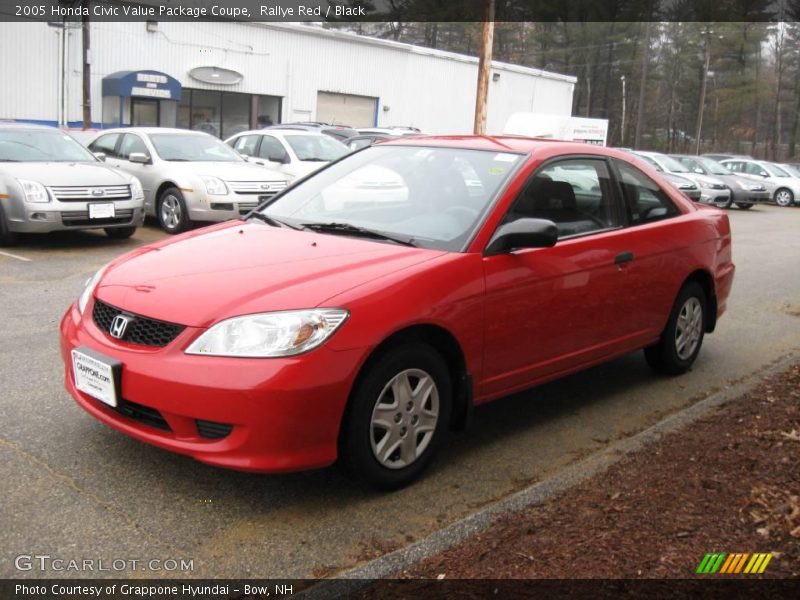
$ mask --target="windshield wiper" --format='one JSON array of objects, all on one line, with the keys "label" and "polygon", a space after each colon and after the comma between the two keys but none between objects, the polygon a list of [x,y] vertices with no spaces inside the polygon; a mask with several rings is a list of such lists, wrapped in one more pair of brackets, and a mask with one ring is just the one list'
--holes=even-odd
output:
[{"label": "windshield wiper", "polygon": [[276,227],[284,227],[293,229],[298,230],[302,227],[295,226],[288,223],[284,221],[271,217],[259,212],[253,212],[241,218],[244,220],[255,218],[271,226]]},{"label": "windshield wiper", "polygon": [[14,159],[1,159],[0,157],[0,162],[21,162],[20,160]]},{"label": "windshield wiper", "polygon": [[328,223],[305,223],[300,226],[303,228],[319,232],[358,236],[381,240],[390,241],[399,244],[413,247],[417,247],[412,238],[408,238],[396,236],[382,232],[345,223],[332,222]]}]

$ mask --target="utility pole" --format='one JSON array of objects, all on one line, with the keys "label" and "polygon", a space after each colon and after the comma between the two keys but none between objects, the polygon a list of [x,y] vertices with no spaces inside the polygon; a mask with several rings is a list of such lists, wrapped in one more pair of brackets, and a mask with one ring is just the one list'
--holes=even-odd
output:
[{"label": "utility pole", "polygon": [[[641,77],[640,81],[638,106],[633,148],[640,149],[640,142],[644,127],[645,100],[647,75],[648,70],[650,46],[650,39],[651,23],[649,19],[646,24],[645,34],[645,38],[642,56]],[[648,4],[648,6],[648,19],[653,15]]]},{"label": "utility pole", "polygon": [[481,39],[481,46],[479,59],[476,101],[474,124],[474,135],[485,135],[487,98],[488,94],[488,87],[492,57],[495,5],[495,0],[485,0],[484,18]]},{"label": "utility pole", "polygon": [[91,106],[91,55],[90,32],[90,23],[88,15],[82,18],[82,35],[83,57],[82,82],[82,88],[83,128],[88,129],[92,127]]},{"label": "utility pole", "polygon": [[699,156],[700,152],[702,129],[705,103],[708,72],[710,63],[709,28],[706,29],[704,48],[704,65],[702,75],[700,92],[698,116],[696,131],[695,154]]},{"label": "utility pole", "polygon": [[625,146],[625,136],[626,114],[626,79],[623,74],[620,78],[622,86],[622,107],[621,114],[620,137],[620,145]]}]

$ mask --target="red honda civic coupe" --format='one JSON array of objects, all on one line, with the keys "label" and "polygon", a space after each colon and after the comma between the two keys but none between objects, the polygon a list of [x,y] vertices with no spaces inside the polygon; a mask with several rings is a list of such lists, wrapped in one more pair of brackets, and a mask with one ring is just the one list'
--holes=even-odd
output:
[{"label": "red honda civic coupe", "polygon": [[627,153],[597,146],[511,137],[432,137],[403,139],[366,148],[333,163],[239,220],[204,228],[133,250],[96,272],[60,325],[66,388],[89,414],[131,437],[218,466],[254,472],[282,472],[321,467],[339,460],[358,478],[383,489],[407,485],[429,465],[447,430],[464,427],[472,407],[641,349],[656,372],[680,375],[693,365],[704,339],[725,309],[734,274],[728,217],[721,211],[690,202],[648,166]]}]

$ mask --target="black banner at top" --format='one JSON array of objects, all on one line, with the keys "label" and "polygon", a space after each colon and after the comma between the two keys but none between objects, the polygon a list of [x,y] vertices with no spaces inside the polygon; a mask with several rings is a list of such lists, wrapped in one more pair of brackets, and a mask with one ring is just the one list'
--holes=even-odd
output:
[{"label": "black banner at top", "polygon": [[484,20],[488,1],[494,4],[494,20],[501,22],[629,22],[652,21],[739,22],[793,21],[800,20],[800,0],[0,0],[0,21],[78,21],[86,19],[98,21],[197,21],[296,22],[465,22]]}]

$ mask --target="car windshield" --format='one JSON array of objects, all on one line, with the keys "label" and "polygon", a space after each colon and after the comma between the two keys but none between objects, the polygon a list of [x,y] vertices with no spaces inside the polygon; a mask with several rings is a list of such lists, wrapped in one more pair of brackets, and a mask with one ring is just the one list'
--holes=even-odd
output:
[{"label": "car windshield", "polygon": [[166,161],[195,162],[239,162],[243,161],[239,154],[220,141],[210,136],[195,134],[150,134],[150,138],[159,157]]},{"label": "car windshield", "polygon": [[97,162],[96,158],[69,135],[57,129],[49,130],[27,129],[0,129],[0,162]]},{"label": "car windshield", "polygon": [[674,173],[690,173],[689,169],[684,165],[678,161],[666,155],[658,155],[654,160],[660,163],[662,167],[668,171]]},{"label": "car windshield", "polygon": [[709,174],[716,175],[733,175],[733,172],[728,169],[723,165],[719,163],[712,159],[706,158],[699,158],[694,159],[703,166],[707,170]]},{"label": "car windshield", "polygon": [[663,172],[662,166],[652,158],[649,156],[637,153],[636,155],[652,166],[657,170]]},{"label": "car windshield", "polygon": [[320,135],[288,135],[284,137],[300,161],[333,161],[343,156],[348,153],[348,148],[343,144],[328,136]]},{"label": "car windshield", "polygon": [[774,164],[764,164],[761,166],[774,177],[792,177],[788,172]]},{"label": "car windshield", "polygon": [[368,148],[347,157],[291,188],[261,211],[266,215],[297,226],[328,224],[347,225],[404,238],[418,246],[451,251],[461,250],[485,216],[498,192],[523,159],[520,154],[449,148],[380,145]]}]

